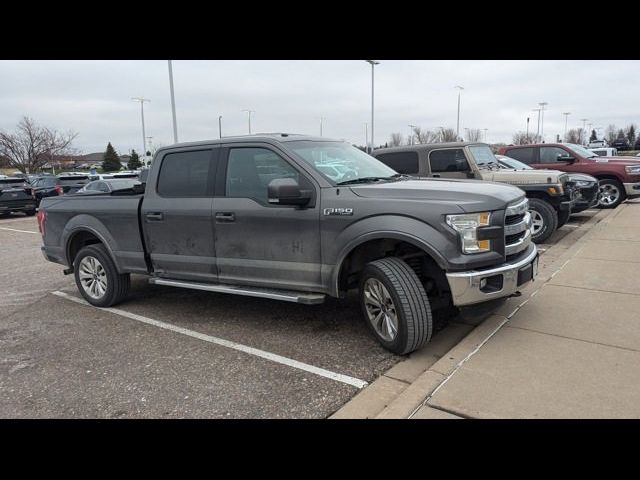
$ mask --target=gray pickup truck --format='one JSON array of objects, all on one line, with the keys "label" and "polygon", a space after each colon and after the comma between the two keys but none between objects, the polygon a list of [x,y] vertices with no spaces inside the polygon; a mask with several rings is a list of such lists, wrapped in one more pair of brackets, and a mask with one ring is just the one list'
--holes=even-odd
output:
[{"label": "gray pickup truck", "polygon": [[89,196],[72,195],[44,199],[37,214],[45,258],[66,266],[65,274],[73,273],[80,293],[92,306],[107,307],[126,299],[132,273],[147,275],[154,284],[268,298],[307,304],[322,303],[326,296],[341,297],[357,287],[363,313],[369,328],[385,348],[402,355],[419,348],[432,337],[432,311],[474,304],[511,295],[536,276],[538,253],[531,239],[531,220],[524,191],[512,186],[471,180],[415,179],[402,175],[346,142],[289,134],[270,134],[173,145],[157,151],[145,183],[130,189]]}]

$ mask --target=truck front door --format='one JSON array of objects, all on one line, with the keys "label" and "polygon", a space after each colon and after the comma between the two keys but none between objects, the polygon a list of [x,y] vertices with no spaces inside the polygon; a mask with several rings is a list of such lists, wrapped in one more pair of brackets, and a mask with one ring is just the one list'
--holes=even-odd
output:
[{"label": "truck front door", "polygon": [[467,159],[463,148],[449,148],[445,149],[439,149],[430,151],[428,155],[428,163],[430,171],[428,176],[435,177],[461,179],[474,178],[474,173],[471,168]]},{"label": "truck front door", "polygon": [[[219,283],[242,284],[278,288],[317,291],[321,288],[320,212],[319,189],[315,182],[282,153],[267,144],[239,144],[224,149],[221,156],[224,160],[219,173],[224,176],[224,196],[216,196],[213,201],[216,232],[216,249]],[[293,178],[304,188],[314,191],[314,198],[310,204],[304,207],[274,205],[268,202],[268,185],[273,179]]]}]

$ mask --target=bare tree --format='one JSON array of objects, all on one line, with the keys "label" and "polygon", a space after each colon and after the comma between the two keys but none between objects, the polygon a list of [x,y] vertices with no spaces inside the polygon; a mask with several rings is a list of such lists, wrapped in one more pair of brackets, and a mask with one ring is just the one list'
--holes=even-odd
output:
[{"label": "bare tree", "polygon": [[467,129],[467,137],[466,141],[471,142],[478,142],[482,140],[482,131],[479,129]]},{"label": "bare tree", "polygon": [[513,135],[512,140],[513,145],[524,145],[536,143],[540,143],[542,138],[538,135],[530,133],[527,136],[527,132],[519,131]]},{"label": "bare tree", "polygon": [[441,128],[439,134],[440,132],[440,141],[443,142],[455,142],[458,140],[455,129],[451,128]]},{"label": "bare tree", "polygon": [[615,124],[609,124],[606,130],[605,137],[605,138],[608,144],[611,145],[614,143],[617,138],[617,130]]},{"label": "bare tree", "polygon": [[404,143],[404,139],[401,133],[392,133],[390,139],[389,143],[389,147],[393,147],[400,146]]},{"label": "bare tree", "polygon": [[416,141],[416,142],[420,144],[433,143],[437,143],[439,139],[439,133],[429,130],[424,130],[420,127],[416,127],[413,129]]},{"label": "bare tree", "polygon": [[10,166],[19,170],[23,173],[29,173],[35,171],[58,156],[71,154],[71,143],[78,136],[76,132],[61,133],[56,130],[40,126],[33,120],[24,116],[17,126],[15,133],[7,133],[0,130],[0,156],[6,157]]},{"label": "bare tree", "polygon": [[582,142],[582,135],[583,131],[582,128],[578,128],[580,129],[570,129],[567,133],[565,139],[564,139],[566,143],[579,144],[583,143]]}]

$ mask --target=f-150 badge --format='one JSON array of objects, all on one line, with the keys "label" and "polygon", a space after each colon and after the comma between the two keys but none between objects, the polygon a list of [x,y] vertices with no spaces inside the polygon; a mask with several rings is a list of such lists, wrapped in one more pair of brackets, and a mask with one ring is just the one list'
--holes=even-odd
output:
[{"label": "f-150 badge", "polygon": [[325,216],[352,216],[353,214],[353,208],[325,208],[323,212]]}]

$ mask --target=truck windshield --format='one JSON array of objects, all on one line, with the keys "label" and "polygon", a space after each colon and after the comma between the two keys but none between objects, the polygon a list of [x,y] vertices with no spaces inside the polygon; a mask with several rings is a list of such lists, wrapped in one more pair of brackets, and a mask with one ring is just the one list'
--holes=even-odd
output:
[{"label": "truck windshield", "polygon": [[468,147],[475,160],[476,164],[480,167],[495,168],[499,168],[499,163],[497,159],[489,147],[485,145],[473,145]]},{"label": "truck windshield", "polygon": [[346,182],[352,183],[385,180],[389,180],[398,176],[397,172],[373,157],[347,143],[341,142],[322,142],[303,140],[299,141],[287,142],[287,146],[333,184],[338,184]]},{"label": "truck windshield", "polygon": [[575,144],[565,144],[568,148],[578,155],[584,158],[594,158],[598,157],[598,155],[591,151],[579,145]]}]

